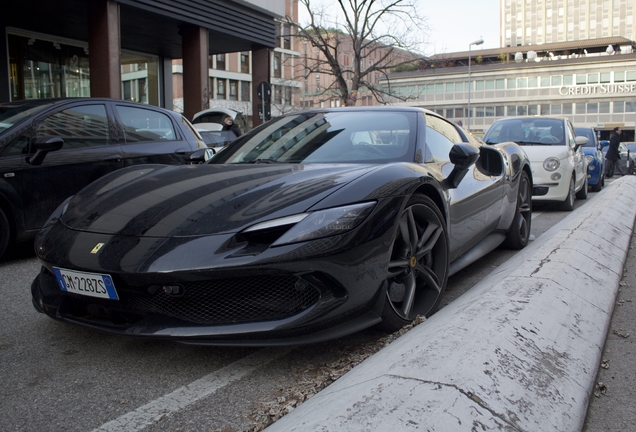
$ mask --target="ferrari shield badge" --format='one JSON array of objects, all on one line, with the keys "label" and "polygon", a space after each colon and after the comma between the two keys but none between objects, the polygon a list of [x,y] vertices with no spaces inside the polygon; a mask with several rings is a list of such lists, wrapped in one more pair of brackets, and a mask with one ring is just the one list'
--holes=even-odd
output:
[{"label": "ferrari shield badge", "polygon": [[96,244],[96,246],[92,249],[91,254],[97,254],[99,251],[105,244],[100,242],[101,243]]}]

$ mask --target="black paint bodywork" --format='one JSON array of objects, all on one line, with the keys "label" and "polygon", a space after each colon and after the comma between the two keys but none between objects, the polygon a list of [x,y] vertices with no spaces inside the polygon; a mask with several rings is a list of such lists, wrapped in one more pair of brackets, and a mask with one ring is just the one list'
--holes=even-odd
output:
[{"label": "black paint bodywork", "polygon": [[[379,322],[385,299],[385,281],[390,251],[400,216],[411,194],[427,194],[441,209],[450,235],[451,262],[477,247],[493,233],[505,234],[511,226],[516,204],[518,181],[522,169],[531,174],[526,156],[516,145],[487,146],[460,132],[481,157],[468,169],[458,188],[450,190],[444,181],[454,167],[450,164],[401,162],[382,164],[213,164],[178,166],[149,165],[129,168],[107,175],[77,193],[64,208],[59,208],[36,238],[36,252],[44,266],[32,286],[35,307],[55,319],[118,334],[175,339],[187,343],[230,345],[278,345],[316,342],[346,335]],[[375,203],[372,211],[361,224],[346,233],[304,242],[272,246],[280,231],[251,237],[245,229],[256,224],[291,215],[359,203]],[[111,275],[122,301],[118,302],[61,293],[52,274],[52,266]],[[201,286],[215,295],[200,302],[211,310],[223,301],[234,314],[228,317],[207,311],[203,319],[193,305],[183,314],[176,305]],[[425,116],[419,116],[417,153],[426,159]],[[178,294],[161,301],[164,309],[153,303],[166,287],[174,287]],[[98,253],[89,253],[100,242],[105,244]],[[259,298],[258,305],[250,305],[252,298]],[[242,293],[240,298],[232,298],[232,292]],[[262,300],[263,293],[276,293]]]}]

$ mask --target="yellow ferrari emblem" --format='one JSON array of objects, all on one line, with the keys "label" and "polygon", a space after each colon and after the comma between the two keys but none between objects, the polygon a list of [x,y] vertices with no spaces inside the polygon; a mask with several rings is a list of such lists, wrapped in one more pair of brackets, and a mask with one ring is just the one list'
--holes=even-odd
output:
[{"label": "yellow ferrari emblem", "polygon": [[101,248],[106,244],[104,243],[99,243],[92,249],[91,254],[97,254]]},{"label": "yellow ferrari emblem", "polygon": [[417,258],[415,256],[411,256],[409,261],[409,265],[413,268],[417,265]]}]

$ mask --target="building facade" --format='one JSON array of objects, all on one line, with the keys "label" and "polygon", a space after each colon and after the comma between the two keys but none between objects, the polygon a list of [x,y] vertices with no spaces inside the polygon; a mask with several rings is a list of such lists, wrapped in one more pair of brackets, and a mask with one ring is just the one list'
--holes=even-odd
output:
[{"label": "building facade", "polygon": [[[396,105],[419,106],[433,110],[464,126],[469,122],[471,130],[478,134],[485,132],[494,120],[504,117],[527,115],[555,115],[568,117],[576,126],[595,127],[605,138],[616,125],[624,128],[624,140],[633,141],[636,120],[636,46],[633,41],[623,38],[602,38],[592,40],[530,46],[501,48],[449,54],[428,59],[418,71],[393,74],[385,85],[390,88],[393,95],[385,102]],[[469,76],[469,55],[470,59],[470,81]]]},{"label": "building facade", "polygon": [[[196,2],[181,0],[62,0],[55,2],[36,0],[9,1],[0,17],[0,101],[20,100],[34,98],[87,96],[121,98],[173,109],[172,59],[181,59],[183,110],[187,117],[209,106],[210,98],[224,89],[210,87],[209,66],[220,67],[216,57],[228,52],[250,52],[249,61],[253,80],[269,81],[269,51],[276,47],[277,21],[286,14],[284,0],[204,0]],[[227,92],[239,91],[230,81],[234,76],[226,76]],[[62,23],[50,17],[64,16]]]},{"label": "building facade", "polygon": [[500,0],[501,30],[500,28],[501,46],[509,47],[614,37],[624,37],[628,39],[634,39],[634,0]]},{"label": "building facade", "polygon": [[[250,126],[252,125],[252,115],[253,103],[262,103],[258,98],[254,102],[253,97],[255,88],[260,82],[254,82],[252,78],[254,69],[252,51],[242,51],[241,52],[221,53],[209,56],[208,63],[208,71],[210,95],[209,108],[219,107],[230,108],[243,112]],[[282,19],[276,19],[275,24],[275,47],[269,51],[268,71],[271,90],[271,115],[276,116],[297,109],[299,105],[299,91],[302,83],[295,78],[295,67],[299,54],[295,46],[297,42],[294,29]],[[174,94],[173,102],[175,111],[183,112],[183,67],[181,59],[174,59],[173,64],[173,72]],[[297,21],[298,17],[298,0],[285,0],[285,16]]]}]

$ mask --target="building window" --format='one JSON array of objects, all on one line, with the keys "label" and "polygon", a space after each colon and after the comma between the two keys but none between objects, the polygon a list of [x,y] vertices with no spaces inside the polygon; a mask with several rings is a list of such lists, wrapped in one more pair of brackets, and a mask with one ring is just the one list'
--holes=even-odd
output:
[{"label": "building window", "polygon": [[556,87],[560,87],[562,84],[562,76],[560,75],[556,76],[551,76],[551,86]]},{"label": "building window", "polygon": [[565,115],[572,115],[573,113],[573,107],[572,103],[564,103],[562,106],[562,114]]},{"label": "building window", "polygon": [[216,99],[225,99],[226,97],[226,84],[225,80],[221,79],[217,79],[217,94]]},{"label": "building window", "polygon": [[609,83],[611,82],[610,77],[610,72],[604,72],[600,74],[600,82],[603,83]]},{"label": "building window", "polygon": [[540,114],[543,115],[549,115],[550,113],[550,105],[548,104],[541,104],[541,110]]},{"label": "building window", "polygon": [[599,110],[598,109],[598,103],[588,103],[587,106],[587,114],[598,114]]},{"label": "building window", "polygon": [[273,86],[273,102],[280,105],[281,103],[282,105],[282,97],[281,86],[275,85],[277,86]]},{"label": "building window", "polygon": [[495,86],[495,84],[494,80],[486,80],[485,83],[485,89],[488,90],[494,90]]},{"label": "building window", "polygon": [[627,72],[626,81],[636,81],[636,71],[629,71]]},{"label": "building window", "polygon": [[610,113],[610,102],[600,102],[599,105],[599,113],[602,114],[606,114]]},{"label": "building window", "polygon": [[614,82],[624,82],[625,80],[625,72],[614,72]]},{"label": "building window", "polygon": [[226,67],[225,54],[217,54],[216,57],[216,65],[215,69],[220,70],[225,70]]},{"label": "building window", "polygon": [[498,117],[504,117],[505,115],[505,107],[503,106],[496,106],[495,109],[495,116]]},{"label": "building window", "polygon": [[526,116],[527,114],[527,106],[523,105],[525,106],[518,106],[517,109],[517,115],[520,116]]},{"label": "building window", "polygon": [[538,115],[538,105],[529,105],[528,108],[528,115]]},{"label": "building window", "polygon": [[455,108],[455,116],[456,118],[460,118],[464,117],[464,109],[462,108]]},{"label": "building window", "polygon": [[484,107],[477,107],[476,110],[476,117],[484,117],[485,115],[484,111]]},{"label": "building window", "polygon": [[528,80],[528,88],[537,88],[538,86],[538,77],[529,77]]},{"label": "building window", "polygon": [[516,79],[514,78],[510,78],[508,79],[507,80],[507,89],[515,89],[516,87]]},{"label": "building window", "polygon": [[501,90],[505,89],[505,79],[497,79],[495,82],[495,88],[499,90]]},{"label": "building window", "polygon": [[290,105],[292,105],[292,87],[286,86],[284,88],[284,100],[285,104]]},{"label": "building window", "polygon": [[587,83],[590,84],[598,84],[599,82],[599,74],[597,73],[589,73],[591,74],[587,74]]},{"label": "building window", "polygon": [[615,113],[624,113],[625,109],[625,102],[623,101],[616,101],[614,102],[613,111]]},{"label": "building window", "polygon": [[442,94],[444,91],[444,84],[440,83],[435,85],[435,93],[440,94]]},{"label": "building window", "polygon": [[579,85],[583,85],[587,84],[587,76],[584,74],[577,74],[576,77],[576,84]]},{"label": "building window", "polygon": [[549,87],[550,85],[550,77],[544,76],[542,76],[541,79],[541,87]]},{"label": "building window", "polygon": [[626,102],[625,105],[625,112],[635,112],[636,110],[636,102]]},{"label": "building window", "polygon": [[289,24],[284,24],[283,27],[283,43],[282,48],[287,49],[291,49],[291,28]]},{"label": "building window", "polygon": [[488,117],[494,117],[495,113],[494,107],[490,106],[489,107],[485,107],[485,116]]},{"label": "building window", "polygon": [[557,105],[551,105],[550,109],[550,113],[553,115],[560,115],[562,114],[561,109],[562,111],[562,106],[559,104],[555,104]]},{"label": "building window", "polygon": [[455,109],[453,108],[448,108],[450,109],[446,109],[446,113],[445,116],[450,119],[454,118],[454,113]]},{"label": "building window", "polygon": [[234,101],[238,100],[238,81],[233,80],[229,80],[229,100],[234,100]]},{"label": "building window", "polygon": [[273,58],[273,77],[277,78],[281,78],[281,68],[282,70],[281,64],[282,58],[281,53],[275,52]]},{"label": "building window", "polygon": [[467,88],[464,82],[458,82],[456,83],[455,84],[455,92],[462,92],[467,90]]},{"label": "building window", "polygon": [[566,86],[571,86],[573,83],[573,76],[571,75],[564,75],[563,78],[563,85]]},{"label": "building window", "polygon": [[478,80],[480,81],[475,81],[475,90],[478,91],[483,91],[485,87],[484,85],[484,81],[482,80]]},{"label": "building window", "polygon": [[249,52],[241,52],[240,55],[240,64],[241,72],[244,73],[249,73],[249,58],[250,60]]},{"label": "building window", "polygon": [[251,99],[250,82],[248,81],[241,81],[241,101],[245,101],[249,102]]},{"label": "building window", "polygon": [[527,83],[528,85],[527,79],[528,78],[517,78],[517,88],[527,88]]},{"label": "building window", "polygon": [[581,102],[580,103],[576,103],[575,108],[576,106],[576,114],[585,114],[586,110],[586,104]]},{"label": "building window", "polygon": [[455,87],[454,83],[446,83],[446,93],[453,93],[455,91]]},{"label": "building window", "polygon": [[516,106],[507,106],[507,116],[516,116]]}]

